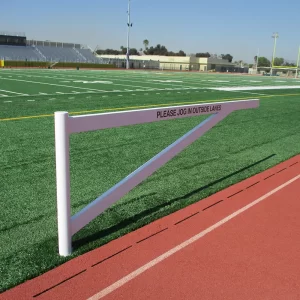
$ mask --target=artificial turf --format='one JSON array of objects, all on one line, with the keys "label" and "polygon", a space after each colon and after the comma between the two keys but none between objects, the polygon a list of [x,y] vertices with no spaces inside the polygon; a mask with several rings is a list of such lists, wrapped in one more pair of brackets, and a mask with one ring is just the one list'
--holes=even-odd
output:
[{"label": "artificial turf", "polygon": [[[264,91],[264,96],[214,91],[214,92],[199,90],[182,93],[162,91],[158,94],[151,92],[147,95],[143,92],[113,94],[103,99],[101,93],[72,95],[73,99],[68,99],[68,95],[57,95],[53,101],[46,95],[34,98],[36,102],[26,102],[27,97],[1,98],[0,133],[1,172],[0,267],[1,276],[0,291],[3,291],[56,266],[71,258],[102,245],[116,238],[199,200],[300,153],[300,102],[296,90]],[[216,126],[98,217],[73,237],[74,254],[69,258],[58,257],[57,240],[55,167],[53,112],[59,110],[75,112],[94,110],[105,111],[158,105],[228,99],[246,99],[252,97],[261,99],[259,109],[235,112]],[[72,215],[98,196],[200,122],[204,117],[187,118],[71,135],[71,185]],[[5,81],[5,86],[1,83],[0,89],[27,93],[31,93],[25,86],[21,88],[18,81]],[[25,116],[39,116],[38,118],[18,119]],[[11,103],[1,102],[7,99],[13,99]]]}]

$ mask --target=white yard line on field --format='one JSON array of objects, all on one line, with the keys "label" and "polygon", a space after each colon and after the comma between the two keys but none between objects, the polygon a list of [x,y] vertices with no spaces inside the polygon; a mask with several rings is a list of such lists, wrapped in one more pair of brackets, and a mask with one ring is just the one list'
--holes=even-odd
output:
[{"label": "white yard line on field", "polygon": [[[134,90],[119,90],[115,91],[111,90],[109,91],[102,91],[98,93],[94,91],[74,92],[76,91],[70,92],[65,92],[67,93],[61,92],[57,92],[45,94],[48,96],[54,96],[71,95],[69,96],[77,95],[94,94],[94,97],[98,97],[99,94],[110,94],[123,93],[128,94]],[[23,95],[4,95],[4,96],[9,98],[22,97],[39,97],[44,96],[46,95],[38,94],[31,94],[29,95],[25,94]],[[158,91],[156,89],[148,90],[150,89],[146,89],[144,90],[138,90],[138,92],[147,92],[147,94],[150,92],[154,93]],[[175,89],[171,89],[165,88],[167,89],[160,89],[168,94],[172,94],[171,93],[170,91],[175,94]],[[197,89],[192,87],[191,92],[186,92],[189,93],[198,93],[200,89],[201,90],[205,89],[206,88],[201,88]],[[188,90],[186,89],[181,89],[177,88],[176,91],[180,90],[181,91]],[[133,94],[131,95],[135,95],[137,94]],[[202,91],[205,92],[207,91]]]},{"label": "white yard line on field", "polygon": [[244,91],[228,91],[231,92],[242,93],[247,94],[258,95],[262,96],[266,96],[268,94],[256,93]]},{"label": "white yard line on field", "polygon": [[[110,78],[110,80],[114,80],[115,79],[118,81],[130,82],[145,83],[145,81],[143,77],[138,76],[138,77],[131,74],[130,77],[126,77],[129,79],[124,79],[124,76],[120,76],[112,75]],[[147,80],[149,83],[159,85],[170,86],[174,86],[175,83],[167,82],[154,82],[154,78],[153,76],[153,80]],[[104,77],[106,79],[107,79],[107,75],[105,74],[98,74],[98,76],[85,76],[85,78],[92,79],[100,79]],[[64,75],[68,77],[80,78],[84,77],[81,75]],[[125,87],[125,84],[120,84],[119,82],[119,85],[124,85]],[[183,87],[183,83],[179,85]],[[115,86],[118,83],[114,83]],[[192,87],[188,86],[186,87],[190,88]],[[136,79],[140,79],[141,80],[136,80]],[[175,84],[178,85],[178,84],[179,83]],[[184,84],[185,86],[187,85],[185,84]],[[132,85],[127,85],[130,86]],[[145,88],[147,87],[142,87]]]},{"label": "white yard line on field", "polygon": [[[157,79],[158,77],[151,74],[148,76],[144,76],[146,75],[141,76],[135,75],[131,73],[130,76],[126,76],[126,74],[119,76],[114,74],[110,74],[110,80],[114,80],[114,79],[122,81],[138,82],[142,82],[145,83],[145,79],[146,79],[148,83],[164,85],[165,86],[174,86],[176,83],[176,86],[183,86],[183,83],[186,87],[189,84],[199,84],[199,81],[195,82],[196,83],[190,82],[189,83],[190,79],[188,78],[183,76],[181,81],[182,82],[171,82],[169,76],[160,76],[158,81]],[[100,76],[105,76],[105,79],[107,79],[107,74],[96,74],[99,76],[88,76],[86,77],[92,79],[96,78],[98,79],[102,77]],[[66,76],[73,77],[81,77],[78,75],[68,75]]]},{"label": "white yard line on field", "polygon": [[[19,95],[23,95],[26,96],[24,95],[28,96],[28,94],[20,93],[6,90],[2,90],[2,88],[0,91],[3,92],[15,94]],[[7,79],[10,80],[14,80],[12,79]]]},{"label": "white yard line on field", "polygon": [[[45,85],[53,86],[57,86],[71,88],[85,90],[91,90],[101,92],[107,92],[104,90],[100,90],[89,88],[87,88],[72,86],[58,84],[48,83],[33,81],[17,79],[5,78],[1,78],[4,80],[18,81],[23,82],[38,84]],[[25,94],[24,94],[22,95],[27,95]]]},{"label": "white yard line on field", "polygon": [[281,85],[281,86],[246,86],[229,87],[211,88],[210,89],[222,91],[246,91],[265,90],[272,90],[289,89],[300,89],[300,86],[291,86],[293,85],[287,86],[289,85],[285,86]]},{"label": "white yard line on field", "polygon": [[[218,87],[218,85],[222,83],[226,83],[224,87],[233,87],[237,85],[243,81],[242,78],[238,79],[233,79],[228,80],[228,76],[222,80],[213,80],[214,77],[210,77],[210,79],[202,80],[199,79],[203,77],[177,75],[175,79],[184,79],[185,84],[195,84],[202,86],[194,89],[201,89]],[[97,73],[98,76],[91,76],[79,75],[71,73],[62,70],[61,74],[58,73],[65,81],[67,76],[71,79],[73,78],[75,79],[84,77],[91,80],[96,78],[101,80],[101,76],[105,76],[106,80],[108,75],[110,80],[116,79],[116,81],[120,80],[134,82],[138,82],[134,79],[136,78],[145,82],[145,76],[138,76],[130,74],[130,75],[123,73],[121,78],[120,75],[115,76],[112,72],[107,72]],[[169,89],[176,89],[180,90],[185,89],[193,89],[193,87],[187,88],[189,87],[185,87],[175,88],[173,84],[173,88]],[[40,77],[49,78],[53,80],[55,76],[40,76],[36,75],[36,77]],[[168,76],[160,76],[160,79],[166,78],[166,80],[171,78]],[[36,71],[35,74],[40,74],[45,73],[45,71]],[[151,77],[147,77],[147,79],[156,78],[158,77],[151,75]],[[165,89],[155,88],[151,88],[158,90],[167,90],[167,86]],[[254,80],[251,82],[264,82],[262,81]],[[118,85],[122,85],[127,86],[129,85],[115,83]],[[201,81],[202,81],[206,82],[205,87]],[[148,87],[142,87],[145,89],[151,89]],[[172,83],[161,83],[169,85]],[[85,71],[86,75],[90,71]],[[130,87],[134,87],[131,84]],[[249,84],[245,84],[246,86]],[[131,89],[128,91],[132,91]],[[249,81],[250,80],[244,80]],[[178,84],[175,85],[178,86]]]},{"label": "white yard line on field", "polygon": [[[74,86],[70,86],[57,84],[46,83],[36,82],[36,83],[52,85],[68,87],[79,89],[86,89],[99,91],[103,91],[104,90],[100,90],[91,88],[82,88]],[[151,87],[142,86],[138,86],[126,84],[114,83],[112,84],[115,85],[130,87],[137,88],[150,89]],[[48,76],[32,75],[32,77],[45,78],[46,78],[58,81],[56,80],[60,79],[58,80],[63,80],[67,79],[65,77],[61,78],[57,77],[58,78],[53,78],[53,76]],[[8,80],[10,80],[7,78],[3,78]],[[69,75],[64,75],[67,76],[71,76]],[[24,81],[26,82],[25,79]],[[31,81],[26,81],[29,82]],[[17,80],[16,78],[15,80]],[[131,81],[132,83],[132,80]]]}]

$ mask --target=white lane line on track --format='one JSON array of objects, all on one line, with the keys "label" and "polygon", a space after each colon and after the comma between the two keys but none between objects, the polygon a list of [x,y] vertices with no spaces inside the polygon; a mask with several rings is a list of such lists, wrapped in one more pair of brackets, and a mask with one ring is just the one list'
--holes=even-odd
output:
[{"label": "white lane line on track", "polygon": [[259,203],[281,190],[300,178],[300,175],[297,176],[288,181],[274,189],[252,202],[221,220],[208,228],[195,235],[189,239],[178,245],[139,268],[109,286],[97,293],[92,296],[88,300],[97,300],[102,298],[113,292],[127,283],[158,264],[174,254],[185,248],[219,227],[223,225],[232,219]]}]

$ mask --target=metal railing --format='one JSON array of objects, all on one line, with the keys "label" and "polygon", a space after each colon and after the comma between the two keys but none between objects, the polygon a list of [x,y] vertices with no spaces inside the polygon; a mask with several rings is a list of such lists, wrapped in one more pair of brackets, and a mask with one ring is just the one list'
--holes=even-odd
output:
[{"label": "metal railing", "polygon": [[12,32],[4,31],[0,31],[0,35],[13,36],[15,36],[26,37],[25,32]]}]

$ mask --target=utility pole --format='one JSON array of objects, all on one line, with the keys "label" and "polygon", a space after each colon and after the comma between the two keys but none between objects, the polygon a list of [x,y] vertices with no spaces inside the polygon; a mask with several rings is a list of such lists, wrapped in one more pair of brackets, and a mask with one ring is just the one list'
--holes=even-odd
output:
[{"label": "utility pole", "polygon": [[259,52],[259,47],[258,49],[256,63],[256,71],[258,75],[258,66]]},{"label": "utility pole", "polygon": [[273,34],[272,37],[273,39],[274,37],[274,44],[273,53],[271,65],[271,77],[273,73],[274,59],[275,59],[276,45],[277,39],[279,36],[277,32]]},{"label": "utility pole", "polygon": [[128,25],[127,38],[127,45],[126,62],[126,69],[129,69],[130,68],[129,55],[130,50],[129,45],[129,39],[130,31],[130,27],[132,27],[132,24],[130,20],[130,0],[128,0],[128,10],[127,12],[128,16],[128,20],[127,27]]},{"label": "utility pole", "polygon": [[296,73],[295,78],[299,77],[298,76],[298,71],[300,59],[300,47],[299,45],[298,56],[296,68]]}]

